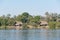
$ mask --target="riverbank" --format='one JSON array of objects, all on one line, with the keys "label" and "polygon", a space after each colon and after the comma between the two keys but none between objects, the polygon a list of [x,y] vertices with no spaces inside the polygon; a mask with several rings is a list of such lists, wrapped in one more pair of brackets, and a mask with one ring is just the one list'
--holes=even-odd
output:
[{"label": "riverbank", "polygon": [[[21,27],[17,26],[19,27],[11,26],[0,26],[0,30],[21,30],[32,29],[47,29],[45,30],[50,29],[47,25],[46,27],[44,26],[40,26],[36,28],[35,27],[31,28],[28,27],[26,28]],[[32,27],[31,25],[30,27]],[[57,29],[57,28],[56,27],[56,29]]]},{"label": "riverbank", "polygon": [[[16,26],[0,26],[0,29],[3,30],[4,29],[4,30],[11,30],[14,29],[14,30],[22,30],[22,29],[42,29],[42,28],[44,29],[47,29],[42,27],[37,27],[38,28],[29,25],[29,27],[26,28],[24,28],[22,26],[21,27],[18,26],[16,27]],[[30,27],[30,28],[29,28]]]},{"label": "riverbank", "polygon": [[60,22],[50,22],[49,21],[48,26],[44,26],[36,25],[31,25],[25,24],[21,26],[0,26],[0,29],[9,29],[7,30],[11,29],[9,30],[13,29],[17,30],[28,29],[60,29]]}]

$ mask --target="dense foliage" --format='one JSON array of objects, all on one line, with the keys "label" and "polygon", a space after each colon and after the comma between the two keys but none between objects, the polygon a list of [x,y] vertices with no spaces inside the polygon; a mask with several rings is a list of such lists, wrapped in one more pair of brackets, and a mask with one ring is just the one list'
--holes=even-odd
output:
[{"label": "dense foliage", "polygon": [[[5,16],[4,14],[3,16],[0,16],[0,28],[1,26],[14,26],[14,25],[17,20],[18,22],[22,22],[26,27],[27,25],[32,25],[37,28],[38,25],[39,25],[40,20],[43,20],[41,19],[41,16],[37,15],[35,16],[30,15],[28,12],[23,12],[22,14],[18,15],[17,16],[15,15],[12,18],[10,14],[8,14]],[[48,12],[45,13],[46,16],[46,20],[49,23],[49,26],[50,28],[56,28],[56,25],[57,27],[60,27],[60,23],[59,22],[57,22],[57,19],[60,19],[60,14],[57,14],[57,13],[48,13]],[[43,16],[45,18],[45,17]],[[25,24],[26,24],[26,25]],[[24,27],[25,28],[25,27]]]}]

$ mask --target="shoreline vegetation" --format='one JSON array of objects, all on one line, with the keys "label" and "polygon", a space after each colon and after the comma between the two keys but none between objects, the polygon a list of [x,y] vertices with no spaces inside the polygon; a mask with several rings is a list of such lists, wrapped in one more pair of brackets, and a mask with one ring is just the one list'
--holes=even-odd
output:
[{"label": "shoreline vegetation", "polygon": [[15,14],[12,18],[11,15],[12,14],[7,14],[6,16],[4,15],[0,16],[0,29],[6,29],[4,30],[9,29],[14,29],[18,30],[25,29],[60,29],[60,14],[56,13],[53,13],[45,12],[45,16],[41,16],[39,15],[33,16],[28,13],[28,12],[24,12],[21,14],[16,16]]}]

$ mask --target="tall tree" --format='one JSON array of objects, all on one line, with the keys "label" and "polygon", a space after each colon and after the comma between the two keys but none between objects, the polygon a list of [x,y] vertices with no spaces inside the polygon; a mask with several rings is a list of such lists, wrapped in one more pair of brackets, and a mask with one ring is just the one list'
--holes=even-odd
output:
[{"label": "tall tree", "polygon": [[28,12],[24,12],[23,14],[22,12],[22,17],[21,21],[24,23],[27,23],[28,21],[29,13]]},{"label": "tall tree", "polygon": [[22,16],[27,18],[29,15],[29,13],[28,12],[24,12],[23,11]]},{"label": "tall tree", "polygon": [[52,21],[56,21],[57,19],[57,13],[51,13],[51,15]]},{"label": "tall tree", "polygon": [[46,17],[47,21],[48,23],[49,21],[49,13],[47,12],[45,12]]},{"label": "tall tree", "polygon": [[11,15],[12,14],[7,14],[6,18],[7,17],[9,19]]},{"label": "tall tree", "polygon": [[40,21],[40,16],[35,16],[34,19],[36,23]]}]

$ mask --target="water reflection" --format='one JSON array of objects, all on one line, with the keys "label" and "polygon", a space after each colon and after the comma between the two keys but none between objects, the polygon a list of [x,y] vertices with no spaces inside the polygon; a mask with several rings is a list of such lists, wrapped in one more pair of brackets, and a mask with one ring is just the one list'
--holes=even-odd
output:
[{"label": "water reflection", "polygon": [[28,30],[22,30],[22,40],[28,40]]},{"label": "water reflection", "polygon": [[60,30],[0,30],[0,40],[60,40]]}]

